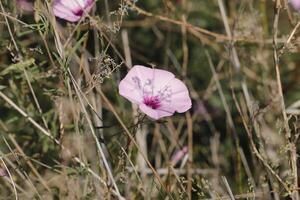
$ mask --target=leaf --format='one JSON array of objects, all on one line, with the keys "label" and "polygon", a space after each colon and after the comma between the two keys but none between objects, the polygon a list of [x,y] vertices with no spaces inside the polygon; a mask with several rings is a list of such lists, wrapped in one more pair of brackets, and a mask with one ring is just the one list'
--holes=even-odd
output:
[{"label": "leaf", "polygon": [[85,33],[78,41],[79,42],[76,42],[75,46],[73,48],[72,47],[68,53],[68,57],[66,62],[68,65],[70,61],[72,57],[72,55],[77,51],[75,50],[79,49],[81,43],[87,38],[88,34],[89,33]]},{"label": "leaf", "polygon": [[18,72],[22,71],[23,66],[25,68],[30,66],[35,63],[35,59],[34,58],[30,58],[30,59],[13,64],[4,69],[0,74],[1,75],[3,76],[9,74],[11,72],[16,71]]}]

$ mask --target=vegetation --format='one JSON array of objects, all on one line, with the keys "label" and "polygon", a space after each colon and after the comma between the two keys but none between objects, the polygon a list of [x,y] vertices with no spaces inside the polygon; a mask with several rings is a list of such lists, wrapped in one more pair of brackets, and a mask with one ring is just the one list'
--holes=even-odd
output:
[{"label": "vegetation", "polygon": [[[43,0],[28,1],[35,7],[33,12],[14,1],[0,0],[0,199],[198,199],[298,199],[298,160],[300,125],[300,70],[299,15],[286,0],[261,1],[199,0],[97,0],[91,11],[77,22],[69,22],[54,15],[51,1]],[[118,85],[133,65],[141,65],[170,71],[187,85],[192,101],[192,108],[187,112],[156,120],[151,119],[118,93]]]}]

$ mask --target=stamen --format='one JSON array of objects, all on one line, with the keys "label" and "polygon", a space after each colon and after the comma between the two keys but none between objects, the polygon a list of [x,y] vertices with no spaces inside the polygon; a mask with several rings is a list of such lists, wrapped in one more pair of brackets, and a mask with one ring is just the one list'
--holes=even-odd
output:
[{"label": "stamen", "polygon": [[82,16],[83,14],[83,10],[81,9],[78,10],[73,13],[77,16]]},{"label": "stamen", "polygon": [[153,109],[159,109],[157,108],[161,107],[161,102],[158,96],[144,96],[143,101],[144,104]]}]

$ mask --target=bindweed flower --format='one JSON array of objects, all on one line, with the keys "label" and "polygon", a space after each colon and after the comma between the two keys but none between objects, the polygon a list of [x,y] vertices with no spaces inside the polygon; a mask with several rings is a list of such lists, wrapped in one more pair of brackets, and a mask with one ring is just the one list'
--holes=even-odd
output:
[{"label": "bindweed flower", "polygon": [[296,11],[300,11],[300,0],[290,0],[290,3],[292,6]]},{"label": "bindweed flower", "polygon": [[173,164],[174,165],[176,165],[188,152],[188,148],[189,147],[185,146],[180,150],[178,151],[172,156],[171,161]]},{"label": "bindweed flower", "polygon": [[164,70],[148,68],[140,65],[136,65],[130,70],[124,79],[120,82],[119,87],[119,93],[133,103],[138,105],[140,110],[150,117],[156,120],[160,118],[173,115],[175,111],[181,113],[185,112],[190,109],[192,105],[188,90],[184,83],[178,79],[170,72]]},{"label": "bindweed flower", "polygon": [[[54,0],[52,6],[53,12],[55,16],[68,21],[73,22],[79,21],[86,13],[90,12],[94,4],[94,0]],[[32,3],[27,0],[17,0],[17,3],[19,7],[25,11],[32,12],[34,11],[34,7],[33,3]]]},{"label": "bindweed flower", "polygon": [[71,22],[75,22],[80,20],[81,18],[82,17],[92,9],[94,2],[94,0],[55,0],[53,4],[53,9],[54,15],[60,18],[67,20]]},{"label": "bindweed flower", "polygon": [[20,9],[22,9],[24,11],[29,12],[33,12],[34,10],[34,8],[33,3],[29,2],[26,0],[18,0],[16,1]]}]

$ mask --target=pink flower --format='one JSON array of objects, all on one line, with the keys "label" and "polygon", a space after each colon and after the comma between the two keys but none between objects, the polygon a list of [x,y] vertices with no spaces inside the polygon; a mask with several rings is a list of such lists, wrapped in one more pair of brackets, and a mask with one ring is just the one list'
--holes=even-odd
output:
[{"label": "pink flower", "polygon": [[171,73],[167,71],[158,69],[154,69],[146,67],[140,65],[136,65],[130,70],[124,79],[120,82],[119,87],[119,93],[133,103],[139,105],[139,109],[147,115],[152,118],[156,120],[160,118],[173,115],[175,111],[182,113],[190,109],[192,105],[188,90],[184,83],[178,79]]},{"label": "pink flower", "polygon": [[17,0],[17,3],[19,7],[20,8],[25,11],[28,12],[32,12],[34,11],[34,7],[33,3],[29,2],[26,0]]},{"label": "pink flower", "polygon": [[178,151],[172,156],[171,161],[175,166],[188,152],[188,148],[189,147],[185,146],[180,150]]},{"label": "pink flower", "polygon": [[71,22],[75,22],[80,20],[81,18],[82,17],[91,10],[94,4],[94,0],[54,0],[53,5],[53,9],[54,15],[60,18],[67,20]]},{"label": "pink flower", "polygon": [[[94,4],[94,0],[54,0],[52,6],[53,11],[55,16],[66,20],[71,22],[75,22],[80,20],[86,13],[90,12]],[[34,11],[34,7],[33,3],[29,2],[27,1],[29,0],[17,0],[17,3],[20,7],[22,9],[29,12],[33,12]]]},{"label": "pink flower", "polygon": [[300,11],[300,0],[290,0],[290,2],[293,7],[296,11]]}]

